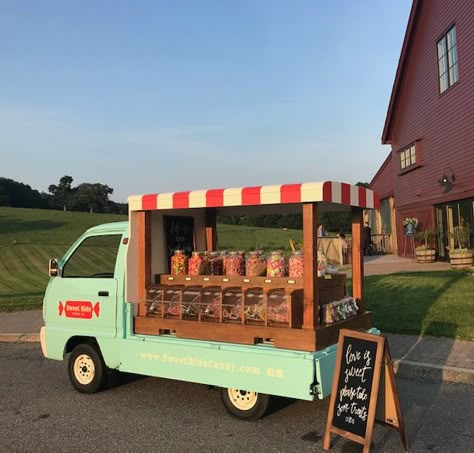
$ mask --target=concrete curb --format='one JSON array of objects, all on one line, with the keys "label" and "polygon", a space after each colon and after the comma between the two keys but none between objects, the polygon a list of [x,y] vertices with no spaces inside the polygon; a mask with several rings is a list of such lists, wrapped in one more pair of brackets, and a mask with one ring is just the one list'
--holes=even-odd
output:
[{"label": "concrete curb", "polygon": [[474,370],[465,368],[437,365],[428,363],[405,360],[393,360],[394,369],[397,376],[404,379],[430,382],[435,383],[445,382],[450,383],[461,383],[474,385]]},{"label": "concrete curb", "polygon": [[0,333],[0,342],[17,343],[29,343],[40,342],[40,337],[39,333]]}]

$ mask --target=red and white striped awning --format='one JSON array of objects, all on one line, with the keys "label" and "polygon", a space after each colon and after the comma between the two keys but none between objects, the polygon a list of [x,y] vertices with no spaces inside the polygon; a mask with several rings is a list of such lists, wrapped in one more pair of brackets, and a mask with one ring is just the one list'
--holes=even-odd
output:
[{"label": "red and white striped awning", "polygon": [[179,209],[242,206],[249,206],[302,203],[309,202],[324,202],[370,209],[379,209],[380,203],[378,195],[370,189],[339,182],[326,181],[306,183],[236,188],[203,190],[169,193],[138,195],[128,197],[129,211],[158,210],[170,210]]}]

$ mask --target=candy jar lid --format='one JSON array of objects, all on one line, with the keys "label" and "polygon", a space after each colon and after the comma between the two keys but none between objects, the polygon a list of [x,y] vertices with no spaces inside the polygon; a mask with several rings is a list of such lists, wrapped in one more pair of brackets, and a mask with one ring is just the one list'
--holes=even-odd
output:
[{"label": "candy jar lid", "polygon": [[298,256],[302,256],[303,254],[304,253],[300,250],[294,250],[292,253],[293,255]]},{"label": "candy jar lid", "polygon": [[175,255],[180,255],[184,253],[184,251],[182,250],[176,249],[174,252]]}]

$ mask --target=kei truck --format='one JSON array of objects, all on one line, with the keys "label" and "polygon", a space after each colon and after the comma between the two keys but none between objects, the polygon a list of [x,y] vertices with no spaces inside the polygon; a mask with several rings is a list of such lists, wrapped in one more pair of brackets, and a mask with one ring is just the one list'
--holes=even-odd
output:
[{"label": "kei truck", "polygon": [[[117,371],[205,384],[221,388],[222,399],[227,410],[236,417],[253,420],[264,415],[272,395],[305,400],[323,399],[331,393],[339,329],[371,331],[371,314],[364,307],[362,241],[363,211],[380,207],[378,196],[369,189],[338,182],[327,181],[306,183],[139,195],[129,197],[129,221],[106,224],[90,228],[71,247],[62,259],[49,261],[50,280],[44,298],[43,313],[45,325],[41,330],[42,353],[48,358],[62,361],[68,353],[68,372],[71,383],[81,393],[93,393],[106,387],[108,374]],[[218,248],[217,221],[219,216],[256,216],[271,214],[302,214],[303,242],[295,247],[289,259],[280,251],[239,250],[223,251]],[[352,268],[351,295],[346,284],[346,275],[328,262],[318,246],[318,214],[329,211],[349,211],[352,217],[350,257]]]}]

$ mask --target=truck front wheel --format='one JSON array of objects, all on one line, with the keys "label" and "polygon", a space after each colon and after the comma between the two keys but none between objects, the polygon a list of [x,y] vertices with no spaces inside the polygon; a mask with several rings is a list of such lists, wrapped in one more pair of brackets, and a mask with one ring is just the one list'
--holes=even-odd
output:
[{"label": "truck front wheel", "polygon": [[89,394],[94,393],[102,389],[105,385],[107,376],[105,364],[99,352],[92,346],[88,344],[80,344],[74,348],[70,355],[68,365],[68,372],[70,380],[75,389],[82,393]]},{"label": "truck front wheel", "polygon": [[223,403],[228,412],[236,418],[252,421],[259,419],[265,414],[269,406],[270,400],[270,396],[265,394],[231,388],[223,388],[221,391],[221,395]]}]

